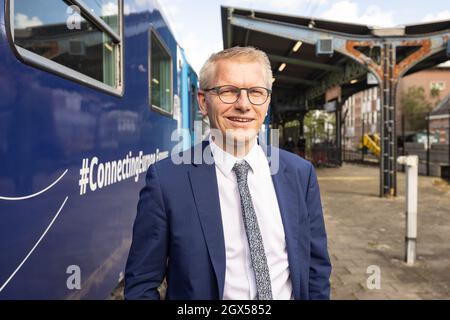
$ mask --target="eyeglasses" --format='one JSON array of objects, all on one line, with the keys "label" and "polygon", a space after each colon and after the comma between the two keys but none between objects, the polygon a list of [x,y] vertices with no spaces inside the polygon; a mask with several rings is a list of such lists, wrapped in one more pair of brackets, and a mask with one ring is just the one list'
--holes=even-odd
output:
[{"label": "eyeglasses", "polygon": [[202,90],[209,93],[211,91],[215,92],[223,103],[230,104],[234,103],[238,101],[242,90],[246,90],[248,99],[253,105],[261,105],[265,103],[270,95],[272,91],[264,87],[239,88],[235,86],[229,85],[225,85]]}]

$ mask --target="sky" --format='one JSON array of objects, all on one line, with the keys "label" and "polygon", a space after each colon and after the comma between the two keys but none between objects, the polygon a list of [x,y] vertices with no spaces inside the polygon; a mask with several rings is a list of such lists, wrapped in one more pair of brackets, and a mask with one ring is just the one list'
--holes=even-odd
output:
[{"label": "sky", "polygon": [[[190,1],[184,0],[158,0],[180,45],[185,49],[188,59],[198,73],[206,58],[213,53],[223,49],[220,9],[220,5],[238,7],[297,16],[304,16],[371,25],[382,27],[390,27],[400,25],[405,25],[428,21],[450,19],[450,6],[448,0],[432,0],[424,1],[408,0],[339,0],[335,1],[327,0],[194,0]],[[144,2],[147,0],[135,0],[139,2]]]}]

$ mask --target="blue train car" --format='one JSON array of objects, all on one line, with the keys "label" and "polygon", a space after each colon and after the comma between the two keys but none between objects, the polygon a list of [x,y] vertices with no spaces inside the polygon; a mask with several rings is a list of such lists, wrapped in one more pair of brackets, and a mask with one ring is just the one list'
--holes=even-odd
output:
[{"label": "blue train car", "polygon": [[[129,246],[139,192],[144,183],[146,170],[151,163],[168,156],[177,142],[170,139],[174,129],[183,128],[193,132],[193,122],[198,115],[196,103],[197,77],[170,29],[159,5],[154,1],[116,0],[0,0],[0,299],[105,299],[122,277]],[[189,141],[184,141],[184,147],[189,147]]]}]

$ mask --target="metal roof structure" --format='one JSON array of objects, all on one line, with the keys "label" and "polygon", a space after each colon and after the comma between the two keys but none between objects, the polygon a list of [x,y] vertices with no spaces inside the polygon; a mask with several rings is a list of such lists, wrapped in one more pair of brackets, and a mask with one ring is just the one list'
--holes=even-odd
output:
[{"label": "metal roof structure", "polygon": [[[271,121],[273,125],[295,119],[301,119],[309,109],[323,109],[333,101],[338,117],[344,101],[353,94],[373,86],[379,86],[382,93],[381,122],[381,143],[382,153],[380,169],[380,195],[396,195],[396,150],[395,99],[397,83],[401,77],[442,63],[450,59],[450,20],[401,26],[392,28],[379,28],[370,26],[332,21],[310,17],[299,17],[233,7],[221,7],[223,39],[224,47],[243,46],[254,46],[268,53],[274,74]],[[339,136],[341,119],[336,124]]]}]

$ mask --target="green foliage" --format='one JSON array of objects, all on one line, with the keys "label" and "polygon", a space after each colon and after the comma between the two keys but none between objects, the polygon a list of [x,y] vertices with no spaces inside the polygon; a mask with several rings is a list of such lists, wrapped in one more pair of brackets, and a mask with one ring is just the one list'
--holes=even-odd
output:
[{"label": "green foliage", "polygon": [[434,100],[434,106],[437,106],[439,104],[440,100],[440,89],[436,87],[433,87],[430,91],[430,95],[433,100]]},{"label": "green foliage", "polygon": [[408,125],[409,130],[416,131],[426,130],[426,119],[427,113],[432,110],[432,105],[426,98],[425,91],[423,87],[412,86],[407,89],[409,90],[405,93],[402,93],[401,98],[401,102],[405,116],[406,121]]},{"label": "green foliage", "polygon": [[320,112],[316,113],[315,111],[311,111],[306,114],[304,119],[305,137],[307,144],[307,148],[311,147],[311,142],[315,142],[324,141],[328,138],[331,138],[335,132],[329,131],[327,134],[325,124],[326,122],[330,123],[330,122],[334,124],[334,114],[329,114],[325,112]]},{"label": "green foliage", "polygon": [[436,87],[433,87],[430,91],[430,96],[434,99],[439,99],[440,95],[440,89]]}]

